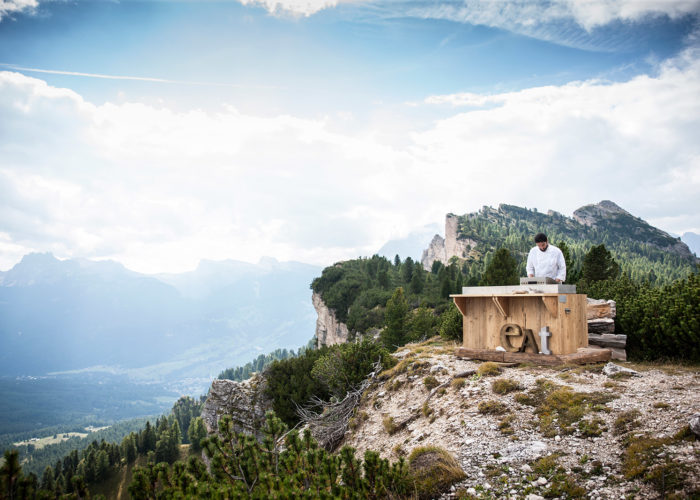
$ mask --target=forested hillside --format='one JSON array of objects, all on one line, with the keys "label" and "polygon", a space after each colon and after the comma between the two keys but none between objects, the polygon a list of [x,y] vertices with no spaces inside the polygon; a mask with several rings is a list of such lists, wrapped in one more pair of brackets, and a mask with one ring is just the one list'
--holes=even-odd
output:
[{"label": "forested hillside", "polygon": [[573,219],[551,210],[546,214],[511,205],[502,204],[496,209],[487,206],[475,213],[458,216],[457,239],[476,242],[468,245],[466,255],[456,256],[464,266],[466,277],[472,283],[477,282],[496,250],[502,247],[508,249],[518,262],[520,274],[524,275],[527,253],[533,245],[533,235],[539,232],[546,232],[551,243],[566,242],[574,267],[569,270],[569,275],[574,277],[581,268],[584,256],[592,246],[604,244],[621,266],[623,272],[635,281],[647,280],[653,284],[663,285],[686,276],[694,271],[697,259],[681,241],[635,217],[611,202],[602,203],[583,207],[576,211]]}]

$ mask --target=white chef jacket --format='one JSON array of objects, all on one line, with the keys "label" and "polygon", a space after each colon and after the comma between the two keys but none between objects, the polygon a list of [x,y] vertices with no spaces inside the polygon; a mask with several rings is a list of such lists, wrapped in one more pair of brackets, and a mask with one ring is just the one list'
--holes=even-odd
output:
[{"label": "white chef jacket", "polygon": [[531,249],[528,255],[526,270],[528,275],[532,275],[538,277],[547,277],[564,282],[566,278],[566,266],[564,257],[560,249],[550,244],[544,252],[536,246]]}]

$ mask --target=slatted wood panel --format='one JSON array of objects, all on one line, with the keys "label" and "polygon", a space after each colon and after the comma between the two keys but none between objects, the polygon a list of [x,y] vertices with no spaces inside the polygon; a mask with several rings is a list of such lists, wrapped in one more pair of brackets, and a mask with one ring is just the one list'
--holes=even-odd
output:
[{"label": "slatted wood panel", "polygon": [[[549,348],[555,354],[567,354],[576,352],[578,348],[587,347],[588,339],[586,316],[586,296],[581,294],[510,294],[508,295],[463,295],[453,296],[455,303],[463,315],[463,347],[470,349],[494,349],[501,345],[500,331],[504,324],[515,324],[533,331],[537,343],[541,348],[541,340],[538,334],[542,326],[548,326],[552,334],[549,340]],[[520,347],[523,337],[511,337],[513,347]]]}]

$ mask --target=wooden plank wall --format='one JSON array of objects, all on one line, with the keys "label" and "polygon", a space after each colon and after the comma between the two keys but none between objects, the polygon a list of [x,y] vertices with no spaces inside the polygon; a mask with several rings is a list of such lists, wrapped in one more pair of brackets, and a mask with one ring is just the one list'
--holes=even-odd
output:
[{"label": "wooden plank wall", "polygon": [[[566,294],[566,302],[560,302],[558,296],[527,295],[519,296],[495,296],[455,297],[455,303],[464,316],[463,321],[463,347],[471,349],[494,349],[501,345],[500,332],[502,326],[509,323],[533,330],[535,338],[540,346],[539,331],[541,327],[548,326],[552,334],[549,340],[550,350],[555,354],[567,354],[575,352],[581,347],[588,347],[588,338],[586,316],[586,295]],[[523,338],[512,338],[513,347],[519,347]]]}]

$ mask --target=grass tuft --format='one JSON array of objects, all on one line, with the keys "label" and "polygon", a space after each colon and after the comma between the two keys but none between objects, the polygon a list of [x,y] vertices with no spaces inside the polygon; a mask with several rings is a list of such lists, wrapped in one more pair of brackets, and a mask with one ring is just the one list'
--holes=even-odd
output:
[{"label": "grass tuft", "polygon": [[440,385],[438,380],[433,376],[428,376],[423,379],[423,382],[425,386],[428,390],[431,390],[439,385]]},{"label": "grass tuft", "polygon": [[385,416],[382,422],[385,430],[389,435],[393,435],[394,434],[399,430],[397,425],[394,420],[394,418],[390,416]]},{"label": "grass tuft", "polygon": [[479,403],[478,408],[478,412],[482,414],[486,414],[501,415],[507,412],[507,408],[504,404],[494,400],[487,400]]},{"label": "grass tuft", "polygon": [[479,366],[476,373],[482,377],[489,376],[495,376],[501,374],[501,369],[497,363],[493,362],[484,362]]},{"label": "grass tuft", "polygon": [[442,448],[431,446],[415,448],[408,458],[410,472],[414,479],[417,493],[420,499],[436,498],[449,489],[451,485],[466,478],[466,475],[452,455]]},{"label": "grass tuft", "polygon": [[521,389],[520,383],[510,379],[500,378],[492,381],[491,387],[494,393],[501,394],[507,394]]}]

